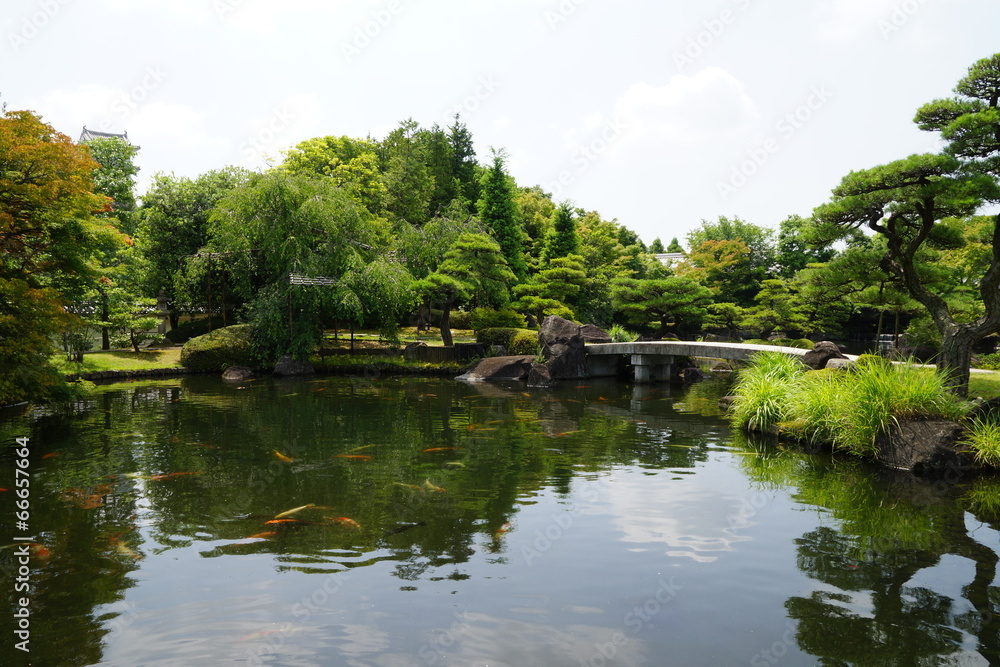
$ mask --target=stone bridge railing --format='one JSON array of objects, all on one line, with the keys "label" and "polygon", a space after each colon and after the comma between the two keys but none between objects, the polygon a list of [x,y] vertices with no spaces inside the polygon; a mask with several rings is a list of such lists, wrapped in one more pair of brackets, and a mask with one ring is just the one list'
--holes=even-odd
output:
[{"label": "stone bridge railing", "polygon": [[754,353],[763,351],[778,352],[793,356],[803,356],[810,350],[770,345],[680,341],[650,341],[646,342],[589,344],[585,345],[588,369],[592,377],[615,376],[617,371],[619,357],[628,356],[634,369],[635,382],[669,381],[675,356],[705,357],[741,361],[747,361]]}]

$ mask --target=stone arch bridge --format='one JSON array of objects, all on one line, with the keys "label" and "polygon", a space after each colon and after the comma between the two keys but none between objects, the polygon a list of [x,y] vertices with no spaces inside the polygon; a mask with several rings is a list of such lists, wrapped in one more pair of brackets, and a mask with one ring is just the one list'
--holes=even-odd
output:
[{"label": "stone arch bridge", "polygon": [[604,377],[617,375],[618,362],[621,357],[628,357],[634,370],[635,383],[647,383],[655,381],[669,381],[675,356],[684,356],[746,361],[755,353],[764,351],[778,352],[799,358],[811,350],[790,347],[753,344],[677,341],[648,341],[643,342],[586,344],[587,366],[592,377]]}]

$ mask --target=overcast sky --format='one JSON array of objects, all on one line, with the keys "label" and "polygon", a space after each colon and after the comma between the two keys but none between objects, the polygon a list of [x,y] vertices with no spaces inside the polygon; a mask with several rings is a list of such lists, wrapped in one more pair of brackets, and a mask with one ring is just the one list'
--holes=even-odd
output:
[{"label": "overcast sky", "polygon": [[259,170],[280,159],[280,150],[312,136],[380,137],[405,118],[446,127],[458,110],[475,138],[479,160],[488,161],[490,147],[507,149],[510,171],[520,185],[535,185],[635,230],[647,241],[684,237],[703,220],[725,215],[772,227],[791,214],[809,215],[846,173],[941,147],[933,134],[920,132],[911,121],[919,105],[948,95],[973,62],[999,51],[1000,3],[995,0],[660,0],[385,0],[342,2],[332,0],[5,0],[0,33],[0,99],[11,109],[31,109],[75,140],[84,125],[93,130],[124,132],[140,147],[140,194],[155,171],[191,176],[232,163]]}]

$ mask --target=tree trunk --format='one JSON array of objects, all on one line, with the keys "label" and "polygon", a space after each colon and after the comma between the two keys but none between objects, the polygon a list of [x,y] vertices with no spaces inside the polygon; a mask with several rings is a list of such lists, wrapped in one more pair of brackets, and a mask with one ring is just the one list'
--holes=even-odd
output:
[{"label": "tree trunk", "polygon": [[937,365],[938,370],[946,379],[948,387],[962,398],[967,397],[970,372],[972,346],[976,342],[977,338],[973,333],[959,326],[952,326],[945,329]]},{"label": "tree trunk", "polygon": [[[101,301],[101,316],[102,322],[107,322],[110,316],[108,298],[106,292],[100,291]],[[110,343],[109,330],[106,324],[101,326],[102,346],[102,350],[110,350]]]},{"label": "tree trunk", "polygon": [[443,345],[451,348],[453,345],[453,340],[450,328],[450,311],[452,307],[452,300],[448,299],[442,306],[442,314],[440,322],[440,328]]}]

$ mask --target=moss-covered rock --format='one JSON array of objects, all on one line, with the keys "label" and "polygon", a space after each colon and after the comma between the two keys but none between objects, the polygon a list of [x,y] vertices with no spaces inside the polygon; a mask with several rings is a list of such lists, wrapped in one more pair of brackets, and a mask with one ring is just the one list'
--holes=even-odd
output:
[{"label": "moss-covered rock", "polygon": [[183,346],[180,359],[183,366],[195,372],[220,372],[231,366],[255,366],[252,351],[252,325],[232,325],[191,339]]}]

